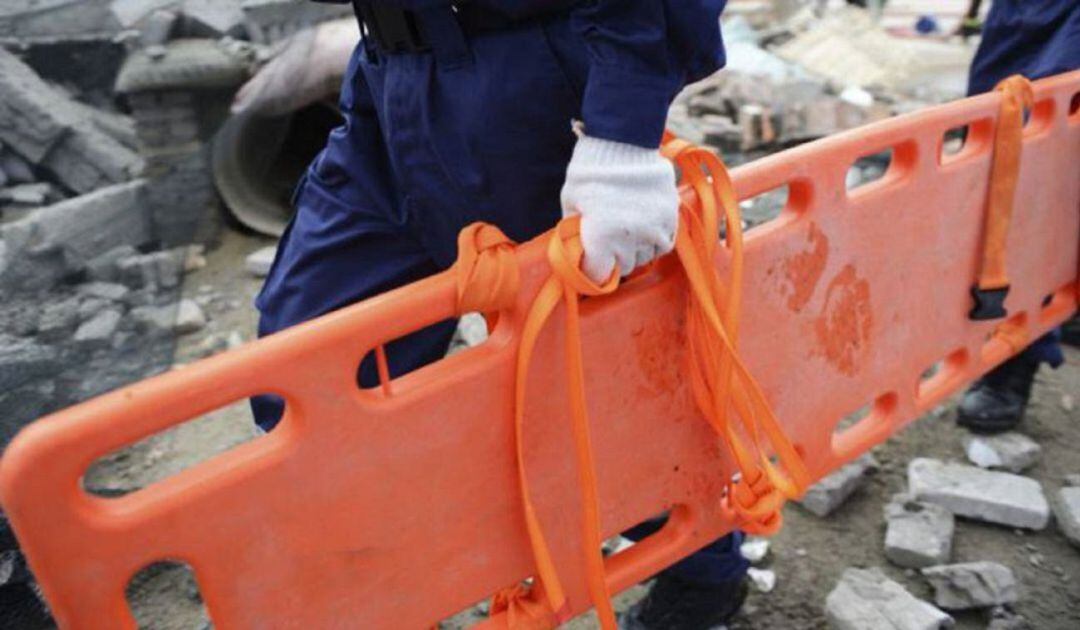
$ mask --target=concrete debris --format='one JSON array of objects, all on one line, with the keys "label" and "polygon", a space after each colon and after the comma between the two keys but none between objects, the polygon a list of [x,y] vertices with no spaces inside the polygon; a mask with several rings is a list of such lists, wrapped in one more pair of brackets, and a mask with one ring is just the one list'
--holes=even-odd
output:
[{"label": "concrete debris", "polygon": [[175,331],[180,334],[188,334],[202,329],[206,324],[206,317],[202,310],[193,300],[188,299],[184,299],[179,302],[177,310]]},{"label": "concrete debris", "polygon": [[747,575],[756,589],[760,592],[765,593],[771,592],[776,586],[777,577],[774,571],[750,567],[747,572]]},{"label": "concrete debris", "polygon": [[271,267],[275,258],[277,249],[276,246],[267,246],[256,251],[247,256],[245,260],[245,267],[247,271],[256,277],[266,277],[269,273]]},{"label": "concrete debris", "polygon": [[1080,547],[1080,487],[1066,487],[1058,490],[1054,497],[1053,506],[1054,514],[1060,530],[1073,545]]},{"label": "concrete debris", "polygon": [[976,467],[917,457],[908,464],[908,489],[915,499],[940,505],[956,515],[1018,528],[1041,530],[1049,523],[1050,509],[1040,484],[1034,480],[1009,473],[987,471]]},{"label": "concrete debris", "polygon": [[965,440],[966,455],[971,462],[982,468],[1006,470],[1017,474],[1036,464],[1041,454],[1041,446],[1029,437],[1014,431],[996,435],[969,435]]},{"label": "concrete debris", "polygon": [[79,300],[74,297],[61,300],[55,300],[45,304],[42,308],[38,320],[37,329],[38,337],[45,341],[54,341],[66,336],[79,320]]},{"label": "concrete debris", "polygon": [[921,568],[948,562],[951,555],[952,541],[955,526],[953,514],[939,505],[913,500],[909,495],[897,494],[884,509],[886,522],[885,555],[894,564],[907,568]]},{"label": "concrete debris", "polygon": [[41,344],[32,339],[19,338],[0,332],[0,392],[14,390],[35,380],[51,375],[58,367],[59,356],[55,348]]},{"label": "concrete debris", "polygon": [[1033,627],[1027,619],[1011,610],[1006,606],[995,606],[991,612],[990,621],[986,630],[1033,630]]},{"label": "concrete debris", "polygon": [[740,547],[740,554],[752,564],[756,564],[762,561],[768,553],[770,545],[769,540],[764,538],[748,537],[744,541]]},{"label": "concrete debris", "polygon": [[62,197],[53,185],[47,182],[35,182],[16,185],[0,189],[0,207],[4,207],[5,215],[12,205],[18,208],[37,208],[61,200]]},{"label": "concrete debris", "polygon": [[28,184],[36,182],[32,167],[30,163],[12,151],[0,146],[0,169],[3,173],[6,185]]},{"label": "concrete debris", "polygon": [[107,39],[116,35],[121,27],[110,10],[113,0],[4,0],[0,5],[0,43],[25,44],[37,41],[53,41],[63,39]]},{"label": "concrete debris", "polygon": [[181,11],[185,24],[185,31],[187,35],[199,37],[219,38],[227,36],[240,36],[244,34],[244,14],[240,4],[237,0],[182,0]]},{"label": "concrete debris", "polygon": [[99,298],[113,302],[121,302],[128,296],[131,291],[127,286],[115,283],[98,281],[84,284],[78,287],[78,292],[82,295]]},{"label": "concrete debris", "polygon": [[889,579],[878,568],[864,569],[849,568],[845,570],[838,585],[830,592],[826,599],[825,612],[830,627],[834,630],[879,630],[883,628],[898,630],[934,630],[953,627],[954,621],[951,616],[930,604],[913,596],[899,584]]},{"label": "concrete debris", "polygon": [[183,277],[185,261],[187,257],[185,248],[174,249],[132,256],[118,261],[116,265],[120,281],[132,288],[153,287],[169,289],[179,286]]},{"label": "concrete debris", "polygon": [[865,454],[852,462],[842,467],[809,488],[799,504],[817,516],[824,517],[830,514],[847,500],[865,481],[878,467],[877,463],[870,454]]},{"label": "concrete debris", "polygon": [[101,311],[95,316],[81,324],[75,333],[74,338],[76,342],[88,344],[108,344],[118,329],[123,314],[117,309],[107,309]]},{"label": "concrete debris", "polygon": [[855,86],[891,91],[911,89],[917,85],[924,90],[927,83],[936,81],[935,90],[941,93],[939,99],[963,96],[973,50],[964,46],[928,40],[897,39],[877,25],[868,11],[850,7],[844,10],[834,9],[819,19],[808,12],[800,27],[798,19],[791,21],[797,32],[796,36],[772,50],[775,54],[841,86]]},{"label": "concrete debris", "polygon": [[922,570],[922,574],[935,590],[935,601],[938,606],[952,610],[961,610],[1016,603],[1018,597],[1017,582],[1011,570],[1007,567],[998,563],[986,561],[930,567]]},{"label": "concrete debris", "polygon": [[134,320],[147,332],[154,333],[187,334],[200,330],[206,323],[206,318],[200,307],[191,300],[185,299],[178,303],[161,306],[141,306],[132,310],[131,314]]},{"label": "concrete debris", "polygon": [[12,291],[47,288],[63,278],[84,270],[89,261],[120,245],[143,244],[151,240],[150,224],[140,205],[140,193],[145,182],[138,180],[109,187],[41,209],[18,221],[0,225],[0,289]]},{"label": "concrete debris", "polygon": [[136,51],[127,58],[117,78],[115,88],[118,93],[125,94],[164,90],[210,89],[224,89],[239,86],[248,76],[248,59],[236,53],[236,49],[212,40],[200,39],[182,39],[172,41],[165,45]]},{"label": "concrete debris", "polygon": [[86,193],[107,185],[131,180],[141,169],[142,159],[133,151],[98,128],[81,107],[72,105],[70,99],[43,81],[36,73],[13,54],[0,48],[0,141],[23,158],[54,177],[66,187],[79,193]]},{"label": "concrete debris", "polygon": [[134,28],[157,11],[173,8],[178,4],[179,0],[113,0],[111,8],[113,13],[118,22],[125,28]]}]

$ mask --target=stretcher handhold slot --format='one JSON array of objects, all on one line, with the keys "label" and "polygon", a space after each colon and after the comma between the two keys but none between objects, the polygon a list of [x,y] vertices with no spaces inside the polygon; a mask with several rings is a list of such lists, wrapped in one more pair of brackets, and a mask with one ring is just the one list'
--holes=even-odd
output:
[{"label": "stretcher handhold slot", "polygon": [[1034,106],[1029,110],[1025,108],[1024,117],[1025,121],[1023,135],[1025,141],[1042,135],[1048,132],[1052,126],[1054,121],[1057,106],[1056,101],[1052,98],[1047,98],[1036,101]]},{"label": "stretcher handhold slot", "polygon": [[[250,423],[250,402],[245,398],[219,407],[195,418],[168,427],[152,435],[112,450],[107,454],[95,459],[82,478],[82,487],[90,495],[107,499],[115,499],[130,495],[186,472],[194,469],[215,458],[226,454],[243,444],[259,440],[263,437]],[[199,439],[200,450],[180,453],[170,459],[171,466],[150,466],[128,485],[107,484],[98,480],[99,477],[108,478],[107,470],[113,461],[138,456],[154,459],[153,451],[169,450],[197,435],[205,436],[244,435],[243,439],[233,439],[216,443],[204,438]],[[244,431],[224,431],[230,425],[240,425]]]},{"label": "stretcher handhold slot", "polygon": [[916,401],[921,409],[929,409],[934,407],[964,384],[970,355],[966,348],[960,348],[950,353],[944,358],[938,361],[920,376],[916,388]]},{"label": "stretcher handhold slot", "polygon": [[980,351],[980,359],[983,366],[988,368],[996,366],[1009,357],[1023,350],[1031,340],[1028,328],[1028,315],[1026,311],[1014,314],[1004,321],[996,325],[988,335]]},{"label": "stretcher handhold slot", "polygon": [[949,129],[942,134],[941,148],[939,152],[939,165],[944,166],[950,166],[984,154],[991,145],[994,131],[993,120],[989,118],[981,118]]},{"label": "stretcher handhold slot", "polygon": [[884,436],[891,433],[891,426],[894,420],[893,416],[898,404],[898,395],[894,392],[889,392],[876,398],[874,402],[866,408],[866,414],[849,426],[839,431],[834,431],[832,438],[832,450],[834,455],[842,460],[852,459],[866,450],[868,444],[875,444],[881,441]]}]

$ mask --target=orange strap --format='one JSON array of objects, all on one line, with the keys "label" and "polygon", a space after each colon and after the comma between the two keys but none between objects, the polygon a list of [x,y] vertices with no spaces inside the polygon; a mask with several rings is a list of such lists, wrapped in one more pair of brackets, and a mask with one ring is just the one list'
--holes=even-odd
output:
[{"label": "orange strap", "polygon": [[996,128],[991,176],[987,206],[983,253],[978,280],[978,288],[984,290],[995,290],[1007,288],[1009,284],[1006,268],[1006,242],[1013,209],[1021,159],[1025,108],[1030,110],[1034,104],[1033,88],[1029,80],[1017,74],[1003,80],[994,88],[1002,95]]},{"label": "orange strap", "polygon": [[[781,525],[780,510],[786,500],[800,496],[810,481],[801,457],[786,437],[757,384],[735,350],[742,286],[743,253],[741,219],[732,183],[722,162],[714,154],[679,140],[666,141],[662,152],[676,163],[700,199],[700,215],[682,206],[676,249],[690,286],[688,317],[689,369],[697,405],[731,452],[740,474],[732,481],[723,500],[745,530],[756,533],[774,533]],[[575,452],[583,510],[581,523],[583,558],[589,594],[604,630],[616,629],[603,563],[597,489],[586,402],[580,336],[579,297],[612,294],[619,286],[619,269],[601,286],[579,270],[583,252],[579,236],[580,220],[575,217],[559,222],[548,243],[548,259],[553,272],[538,293],[524,322],[518,355],[515,394],[515,443],[517,470],[528,534],[537,570],[537,586],[542,595],[521,584],[504,589],[492,600],[492,613],[507,612],[510,628],[545,628],[567,621],[571,609],[534,505],[524,459],[523,430],[527,376],[535,344],[546,323],[560,303],[565,303],[567,378]],[[459,309],[486,311],[509,306],[517,290],[518,276],[508,239],[494,227],[474,224],[462,231],[458,265]],[[721,205],[724,210],[731,269],[726,288],[716,269]],[[741,432],[728,419],[733,411],[741,423]]]}]

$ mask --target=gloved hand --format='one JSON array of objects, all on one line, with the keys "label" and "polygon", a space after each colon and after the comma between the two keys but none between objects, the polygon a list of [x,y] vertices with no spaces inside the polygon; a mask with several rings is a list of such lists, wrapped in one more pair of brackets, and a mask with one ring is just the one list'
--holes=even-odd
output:
[{"label": "gloved hand", "polygon": [[563,217],[581,215],[580,235],[585,255],[582,266],[584,272],[597,283],[606,282],[617,264],[621,275],[627,275],[636,268],[673,249],[678,221],[679,202],[674,166],[656,150],[592,137],[579,132],[579,138],[567,171],[567,176],[561,195]]},{"label": "gloved hand", "polygon": [[358,23],[353,17],[321,23],[314,27],[297,32],[288,39],[278,54],[255,74],[237,93],[232,106],[233,113],[249,112],[270,116],[285,114],[333,95],[340,89],[352,52],[360,39]]}]

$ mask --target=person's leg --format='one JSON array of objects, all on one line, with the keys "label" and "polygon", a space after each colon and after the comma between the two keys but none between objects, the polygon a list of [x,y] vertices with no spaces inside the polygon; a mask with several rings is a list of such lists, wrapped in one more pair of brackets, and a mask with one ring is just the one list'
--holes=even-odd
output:
[{"label": "person's leg", "polygon": [[[1021,74],[1031,79],[1037,79],[1080,67],[1080,3],[1062,2],[1058,0],[1034,0],[1027,2],[1012,0],[998,0],[993,3],[984,28],[982,41],[972,65],[969,83],[969,94],[977,94],[991,90],[999,81],[1013,74]],[[957,410],[957,423],[978,432],[999,432],[1015,428],[1023,418],[1037,371],[1043,362],[1057,368],[1064,360],[1060,347],[1061,333],[1057,331],[1041,338],[1020,354],[1000,365],[977,382],[966,392]]]},{"label": "person's leg", "polygon": [[[296,213],[278,247],[277,256],[255,306],[260,310],[259,336],[265,336],[405,284],[430,276],[440,270],[429,251],[406,225],[399,187],[391,169],[389,156],[366,81],[358,66],[361,53],[355,54],[342,92],[341,107],[346,123],[331,133],[327,146],[311,165],[295,196]],[[443,357],[456,324],[450,320],[387,344],[387,355],[392,375],[402,374]],[[259,427],[268,432],[280,421],[285,406],[279,396],[265,395],[252,398],[252,409]],[[378,384],[373,358],[363,359],[358,372],[358,383],[366,388]]]},{"label": "person's leg", "polygon": [[[745,536],[737,531],[709,544],[656,575],[656,581],[648,594],[620,617],[620,627],[624,630],[679,629],[698,630],[722,625],[738,612],[747,594],[745,579],[750,563],[742,556],[740,548]],[[622,533],[624,537],[637,542],[659,531],[667,521],[666,516],[649,520]]]}]

